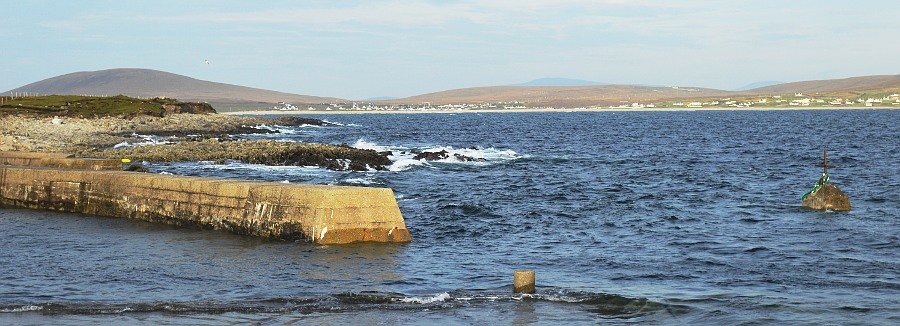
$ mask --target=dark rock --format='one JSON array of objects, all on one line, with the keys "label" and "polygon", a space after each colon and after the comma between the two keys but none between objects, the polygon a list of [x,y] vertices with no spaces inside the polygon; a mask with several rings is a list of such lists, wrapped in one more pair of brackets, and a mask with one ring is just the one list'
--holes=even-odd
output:
[{"label": "dark rock", "polygon": [[445,159],[449,157],[449,153],[445,150],[443,150],[436,152],[422,152],[416,155],[412,158],[416,160],[421,160],[423,159],[427,161],[431,161]]},{"label": "dark rock", "polygon": [[322,120],[316,119],[291,116],[284,116],[272,119],[272,123],[276,125],[283,126],[300,126],[304,125],[323,126],[335,125]]},{"label": "dark rock", "polygon": [[179,114],[183,113],[194,114],[213,114],[217,113],[215,109],[208,103],[185,102],[179,102],[175,103],[163,104],[162,106],[165,111],[165,114]]},{"label": "dark rock", "polygon": [[849,197],[835,185],[830,183],[826,183],[811,192],[803,198],[802,203],[803,206],[809,208],[819,210],[846,211],[851,210],[851,207]]},{"label": "dark rock", "polygon": [[146,173],[150,171],[145,167],[140,164],[129,164],[124,170],[126,171],[139,172]]},{"label": "dark rock", "polygon": [[454,154],[454,157],[458,160],[464,162],[482,162],[486,161],[485,159],[481,158],[474,158],[469,156],[458,154]]}]

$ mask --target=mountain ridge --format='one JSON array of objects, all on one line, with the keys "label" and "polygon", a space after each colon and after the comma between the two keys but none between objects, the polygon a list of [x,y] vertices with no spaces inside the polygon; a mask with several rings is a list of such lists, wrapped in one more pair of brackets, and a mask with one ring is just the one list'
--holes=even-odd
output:
[{"label": "mountain ridge", "polygon": [[568,78],[556,77],[546,77],[532,80],[524,83],[514,84],[508,86],[587,86],[608,85],[608,83],[598,82],[586,80]]},{"label": "mountain ridge", "polygon": [[[620,104],[638,102],[672,101],[735,96],[763,96],[801,93],[808,94],[828,94],[838,97],[864,93],[900,93],[900,75],[872,75],[835,79],[800,81],[760,87],[742,91],[733,91],[700,87],[607,84],[564,86],[522,86],[529,83],[543,84],[594,82],[564,78],[542,78],[523,84],[452,89],[400,98],[381,98],[364,100],[386,105],[430,103],[434,105],[513,102],[526,103],[530,106],[550,106],[573,107]],[[117,68],[104,70],[75,72],[45,79],[0,94],[6,94],[28,92],[42,94],[67,94],[124,95],[138,97],[169,97],[184,101],[207,102],[219,109],[226,108],[230,110],[269,108],[281,102],[297,105],[325,105],[339,103],[360,102],[336,98],[302,95],[208,81],[157,70],[133,68]]]},{"label": "mountain ridge", "polygon": [[28,92],[45,94],[68,95],[92,94],[99,95],[123,95],[135,97],[164,97],[175,98],[184,101],[208,102],[212,104],[272,104],[281,102],[302,103],[336,103],[344,100],[334,98],[295,94],[202,80],[182,75],[157,70],[137,68],[116,68],[94,71],[80,71],[49,78],[22,86],[3,93]]}]

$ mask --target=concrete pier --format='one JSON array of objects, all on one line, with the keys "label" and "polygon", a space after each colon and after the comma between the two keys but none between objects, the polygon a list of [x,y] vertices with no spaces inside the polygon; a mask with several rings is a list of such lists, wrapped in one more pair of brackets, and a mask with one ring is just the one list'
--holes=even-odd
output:
[{"label": "concrete pier", "polygon": [[35,167],[46,167],[68,169],[95,170],[122,170],[121,161],[108,159],[89,159],[73,158],[71,154],[57,153],[40,153],[26,152],[4,151],[0,153],[0,165],[26,166]]},{"label": "concrete pier", "polygon": [[[304,240],[319,244],[341,244],[357,242],[409,242],[411,238],[391,189],[379,188],[303,185],[152,174],[134,172],[52,168],[0,165],[0,206],[7,206],[45,209],[112,217],[125,217],[168,224],[198,226],[204,228],[226,230],[240,234],[287,240]],[[75,163],[68,166],[92,167],[104,166],[85,163]],[[56,158],[63,160],[80,160],[68,158]],[[40,157],[29,162],[40,162]]]}]

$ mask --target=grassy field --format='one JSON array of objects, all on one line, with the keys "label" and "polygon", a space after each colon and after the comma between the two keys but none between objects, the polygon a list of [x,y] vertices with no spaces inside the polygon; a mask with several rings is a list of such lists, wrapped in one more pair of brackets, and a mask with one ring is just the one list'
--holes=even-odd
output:
[{"label": "grassy field", "polygon": [[116,117],[131,117],[139,115],[162,116],[166,113],[164,105],[171,104],[180,104],[176,100],[159,98],[146,100],[128,97],[123,95],[108,97],[99,97],[68,95],[50,95],[46,96],[20,97],[6,97],[0,98],[0,115],[60,116],[89,118],[109,116]]}]

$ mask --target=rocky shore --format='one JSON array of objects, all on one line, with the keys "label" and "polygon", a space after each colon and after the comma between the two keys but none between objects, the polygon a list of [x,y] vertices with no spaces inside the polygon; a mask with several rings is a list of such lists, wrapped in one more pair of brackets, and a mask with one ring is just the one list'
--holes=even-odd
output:
[{"label": "rocky shore", "polygon": [[363,150],[341,145],[310,143],[280,142],[269,140],[247,141],[210,139],[195,141],[187,141],[164,145],[142,146],[101,150],[91,153],[90,157],[107,158],[127,158],[134,160],[157,162],[200,161],[211,161],[223,164],[226,160],[232,160],[255,164],[295,166],[317,166],[333,170],[353,170],[357,171],[376,170],[384,170],[391,162],[387,157],[373,150]]},{"label": "rocky shore", "polygon": [[[355,149],[344,145],[317,144],[234,139],[228,135],[254,133],[271,133],[275,131],[258,127],[264,125],[292,126],[303,125],[313,125],[326,126],[330,124],[321,120],[295,117],[264,118],[211,114],[170,113],[161,117],[145,115],[126,117],[65,118],[28,115],[7,115],[0,117],[0,151],[65,152],[80,157],[109,158],[123,158],[155,162],[235,160],[250,163],[282,165],[317,166],[335,170],[356,170],[383,169],[390,163],[386,155],[370,150]],[[119,143],[138,143],[143,140],[136,135],[175,136],[173,144],[146,145],[121,148],[112,148]]]}]

